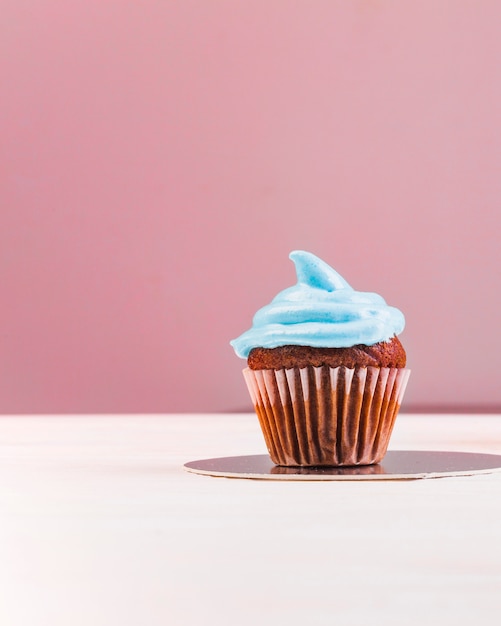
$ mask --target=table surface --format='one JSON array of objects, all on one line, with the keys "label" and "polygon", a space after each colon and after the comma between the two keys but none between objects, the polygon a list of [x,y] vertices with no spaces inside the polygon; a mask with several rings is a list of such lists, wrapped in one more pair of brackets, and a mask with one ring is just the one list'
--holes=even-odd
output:
[{"label": "table surface", "polygon": [[[265,453],[265,448],[256,417],[250,414],[182,415],[78,416],[0,416],[0,625],[5,626],[140,626],[269,625],[359,625],[367,622],[391,626],[429,623],[498,624],[501,607],[501,472],[471,476],[402,481],[370,481],[290,482],[215,478],[186,472],[183,463],[204,458]],[[389,449],[444,450],[501,454],[501,415],[399,415]]]}]

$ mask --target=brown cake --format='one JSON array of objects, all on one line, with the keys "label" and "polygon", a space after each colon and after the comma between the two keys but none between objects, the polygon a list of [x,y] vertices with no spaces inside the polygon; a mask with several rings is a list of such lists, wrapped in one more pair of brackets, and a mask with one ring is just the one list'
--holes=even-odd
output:
[{"label": "brown cake", "polygon": [[349,368],[366,367],[385,367],[404,368],[406,364],[406,353],[398,337],[394,336],[392,339],[369,346],[361,344],[346,348],[321,348],[306,346],[285,345],[274,348],[266,348],[258,347],[251,350],[247,360],[248,366],[251,370],[271,369],[275,370],[311,366],[317,367],[325,365],[332,367],[344,366]]}]

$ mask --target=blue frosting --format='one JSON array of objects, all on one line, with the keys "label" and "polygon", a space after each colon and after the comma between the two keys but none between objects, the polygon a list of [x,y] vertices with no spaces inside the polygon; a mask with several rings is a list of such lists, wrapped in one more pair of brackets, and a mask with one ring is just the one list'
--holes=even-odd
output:
[{"label": "blue frosting", "polygon": [[281,292],[269,304],[258,311],[254,316],[252,328],[230,343],[239,357],[247,358],[250,351],[256,347],[272,348],[285,345],[300,345],[318,347],[349,347],[360,344],[370,345],[387,340],[403,331],[406,322],[401,311],[388,305],[382,297],[374,293],[356,291],[331,267],[313,254],[303,251],[294,251],[289,255],[295,265],[298,281],[296,285]]}]

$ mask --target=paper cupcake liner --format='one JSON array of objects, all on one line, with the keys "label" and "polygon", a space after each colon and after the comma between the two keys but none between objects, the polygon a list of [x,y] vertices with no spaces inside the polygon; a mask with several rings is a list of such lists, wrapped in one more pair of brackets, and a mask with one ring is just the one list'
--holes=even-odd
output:
[{"label": "paper cupcake liner", "polygon": [[274,370],[253,370],[246,368],[243,372],[261,427],[271,459],[278,466],[336,466],[367,465],[378,463],[385,455],[395,420],[400,406],[410,373],[408,368],[381,368],[371,367],[352,369],[344,367],[309,367]]}]

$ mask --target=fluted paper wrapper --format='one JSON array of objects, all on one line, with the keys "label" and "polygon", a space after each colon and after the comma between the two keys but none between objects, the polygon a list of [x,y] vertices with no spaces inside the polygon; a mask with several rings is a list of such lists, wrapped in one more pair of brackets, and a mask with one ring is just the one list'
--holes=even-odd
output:
[{"label": "fluted paper wrapper", "polygon": [[274,370],[253,370],[246,368],[243,373],[251,396],[272,461],[279,466],[335,466],[368,465],[378,463],[386,453],[390,437],[410,373],[408,368],[381,368],[371,367],[352,369],[344,367],[309,367]]}]

